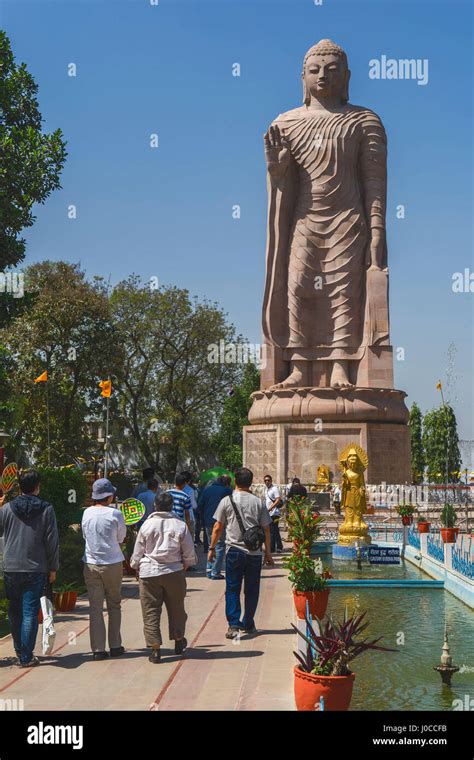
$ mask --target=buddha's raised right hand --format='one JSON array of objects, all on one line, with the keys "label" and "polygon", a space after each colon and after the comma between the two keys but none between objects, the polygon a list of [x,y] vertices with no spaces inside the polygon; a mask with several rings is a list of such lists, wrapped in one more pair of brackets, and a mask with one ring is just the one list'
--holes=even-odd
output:
[{"label": "buddha's raised right hand", "polygon": [[282,176],[285,172],[288,166],[290,158],[290,150],[287,142],[280,132],[278,125],[275,124],[270,126],[267,132],[264,136],[265,154],[268,170],[271,176],[277,178]]}]

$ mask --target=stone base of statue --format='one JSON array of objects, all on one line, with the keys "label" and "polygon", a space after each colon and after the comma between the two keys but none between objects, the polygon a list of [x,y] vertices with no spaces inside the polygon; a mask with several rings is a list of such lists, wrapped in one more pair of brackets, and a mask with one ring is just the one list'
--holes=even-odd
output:
[{"label": "stone base of statue", "polygon": [[244,464],[254,472],[254,482],[263,482],[264,475],[270,473],[276,483],[288,483],[294,476],[307,483],[314,482],[315,469],[322,463],[328,465],[332,481],[340,481],[339,452],[353,440],[367,452],[369,460],[366,482],[370,484],[388,483],[399,484],[411,482],[411,459],[407,409],[404,401],[406,393],[390,388],[354,388],[307,387],[258,391],[252,394],[253,403],[249,413],[250,425],[243,428],[244,450]]}]

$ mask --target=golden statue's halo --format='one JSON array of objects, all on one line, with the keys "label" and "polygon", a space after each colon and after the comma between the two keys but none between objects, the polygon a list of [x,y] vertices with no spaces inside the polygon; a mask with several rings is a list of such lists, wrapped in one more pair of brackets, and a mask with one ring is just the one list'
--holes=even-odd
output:
[{"label": "golden statue's halo", "polygon": [[340,464],[345,465],[350,451],[354,450],[363,466],[364,470],[368,467],[368,457],[366,452],[356,443],[353,442],[349,444],[345,448],[341,453],[339,460]]}]

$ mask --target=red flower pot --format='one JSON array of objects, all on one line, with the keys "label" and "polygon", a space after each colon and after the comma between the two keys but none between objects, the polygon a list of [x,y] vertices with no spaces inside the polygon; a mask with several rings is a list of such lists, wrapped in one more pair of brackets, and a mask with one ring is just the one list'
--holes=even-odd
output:
[{"label": "red flower pot", "polygon": [[322,676],[304,672],[299,666],[294,666],[294,692],[297,711],[313,711],[319,708],[321,695],[324,700],[324,711],[347,711],[350,705],[355,677],[354,673],[348,676]]},{"label": "red flower pot", "polygon": [[330,589],[326,589],[322,591],[303,592],[293,591],[293,597],[298,619],[305,619],[306,615],[306,602],[308,602],[309,612],[312,618],[322,619],[325,615],[328,604],[329,593]]},{"label": "red flower pot", "polygon": [[418,522],[417,526],[420,534],[423,533],[429,533],[431,523],[426,521],[422,522]]},{"label": "red flower pot", "polygon": [[454,528],[441,528],[441,535],[444,543],[455,543],[458,529]]},{"label": "red flower pot", "polygon": [[74,610],[77,600],[78,595],[76,591],[67,591],[63,592],[53,592],[53,601],[54,607],[56,611],[64,612],[68,612]]},{"label": "red flower pot", "polygon": [[412,524],[413,520],[413,516],[412,515],[408,515],[406,516],[402,516],[402,524],[405,526],[409,526]]}]

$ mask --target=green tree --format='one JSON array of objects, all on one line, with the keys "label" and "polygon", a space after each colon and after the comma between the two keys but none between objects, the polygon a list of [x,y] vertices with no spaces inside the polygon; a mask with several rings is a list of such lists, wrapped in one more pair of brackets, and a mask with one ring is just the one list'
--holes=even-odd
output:
[{"label": "green tree", "polygon": [[454,411],[450,405],[446,404],[427,412],[424,417],[422,441],[425,452],[428,481],[436,483],[446,483],[446,468],[448,471],[448,482],[457,482],[459,478],[459,472],[461,464],[456,418]]},{"label": "green tree", "polygon": [[174,287],[151,288],[142,284],[137,276],[132,276],[113,289],[110,300],[113,321],[124,355],[123,361],[115,365],[116,385],[119,402],[114,426],[131,437],[145,461],[167,477],[173,476],[179,463],[186,457],[196,459],[208,453],[210,437],[217,427],[217,421],[229,388],[241,379],[242,367],[236,363],[210,360],[210,346],[239,341],[233,325],[228,323],[225,313],[214,303],[191,298],[188,291]]},{"label": "green tree", "polygon": [[260,382],[259,369],[251,362],[244,365],[242,381],[232,389],[232,394],[225,399],[219,425],[219,429],[212,441],[212,449],[216,456],[220,465],[232,469],[242,466],[243,454],[243,435],[242,430],[243,426],[248,424],[248,413],[252,402],[250,395],[259,388]]},{"label": "green tree", "polygon": [[[0,334],[0,338],[14,363],[10,373],[10,383],[21,409],[20,421],[15,433],[16,442],[25,448],[33,460],[41,464],[47,464],[46,391],[49,398],[51,441],[51,462],[55,465],[70,464],[73,458],[97,452],[97,443],[91,438],[88,421],[100,415],[104,405],[100,398],[99,380],[108,376],[112,358],[116,361],[121,350],[110,322],[107,292],[100,280],[89,283],[79,265],[47,261],[29,267],[25,273],[27,289],[35,295],[31,307],[13,320]],[[34,379],[47,368],[49,376],[48,383],[34,383]]]},{"label": "green tree", "polygon": [[417,484],[423,482],[425,467],[426,467],[425,454],[422,439],[422,423],[423,419],[421,411],[418,405],[414,402],[411,407],[410,411],[409,422],[411,442],[411,463],[413,483]]},{"label": "green tree", "polygon": [[66,157],[65,145],[59,128],[50,134],[44,134],[41,127],[42,119],[37,100],[38,86],[24,64],[16,65],[6,32],[0,31],[0,243],[0,269],[15,265],[24,259],[25,251],[25,240],[18,237],[22,229],[32,226],[35,219],[32,213],[34,203],[43,203],[52,191],[60,187],[59,177]]}]

